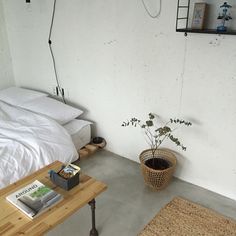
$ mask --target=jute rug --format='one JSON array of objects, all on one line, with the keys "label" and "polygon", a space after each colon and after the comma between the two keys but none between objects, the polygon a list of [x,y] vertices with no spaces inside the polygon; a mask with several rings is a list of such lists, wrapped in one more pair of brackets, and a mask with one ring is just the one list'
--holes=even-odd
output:
[{"label": "jute rug", "polygon": [[199,205],[188,201],[178,197],[175,198],[162,209],[160,211],[153,219],[142,231],[138,236],[236,236],[236,223],[233,219],[227,218],[217,213],[212,210],[205,208]]}]

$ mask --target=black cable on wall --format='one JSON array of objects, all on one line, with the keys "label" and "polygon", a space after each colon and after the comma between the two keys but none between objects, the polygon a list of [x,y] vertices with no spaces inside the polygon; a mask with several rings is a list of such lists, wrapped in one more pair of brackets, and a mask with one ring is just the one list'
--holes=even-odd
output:
[{"label": "black cable on wall", "polygon": [[[52,42],[51,38],[52,32],[54,21],[56,6],[56,1],[58,0],[54,0],[52,15],[51,21],[49,34],[48,39],[48,41],[50,52],[52,59],[54,71],[56,81],[59,92],[59,94],[60,94],[62,98],[64,103],[66,104],[65,98],[64,95],[64,91],[61,87],[58,79],[58,75],[56,65],[55,58],[52,47]],[[31,0],[27,0],[29,1]]]}]

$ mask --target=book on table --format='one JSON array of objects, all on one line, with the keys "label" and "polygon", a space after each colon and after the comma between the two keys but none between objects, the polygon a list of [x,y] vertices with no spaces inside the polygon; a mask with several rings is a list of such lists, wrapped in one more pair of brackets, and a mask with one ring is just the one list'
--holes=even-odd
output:
[{"label": "book on table", "polygon": [[63,199],[62,195],[41,183],[40,181],[36,180],[34,182],[22,188],[6,197],[7,200],[14,205],[29,217],[32,219],[36,217],[58,202]]}]

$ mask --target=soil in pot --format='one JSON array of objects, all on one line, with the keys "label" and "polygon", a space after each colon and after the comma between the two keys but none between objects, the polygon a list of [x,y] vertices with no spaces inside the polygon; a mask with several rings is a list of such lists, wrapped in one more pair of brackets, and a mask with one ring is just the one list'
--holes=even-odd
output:
[{"label": "soil in pot", "polygon": [[152,159],[147,159],[149,160],[145,161],[145,164],[146,166],[155,170],[162,170],[166,169],[170,167],[170,163],[166,160],[161,158],[154,158]]}]

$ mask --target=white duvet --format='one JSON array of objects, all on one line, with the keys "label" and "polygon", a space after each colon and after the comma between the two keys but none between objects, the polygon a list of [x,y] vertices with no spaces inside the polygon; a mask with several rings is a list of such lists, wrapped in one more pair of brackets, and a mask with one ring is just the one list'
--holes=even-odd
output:
[{"label": "white duvet", "polygon": [[12,183],[54,161],[58,160],[64,163],[68,163],[77,159],[78,155],[70,136],[65,129],[54,121],[40,115],[12,106],[0,101],[0,188]]}]

